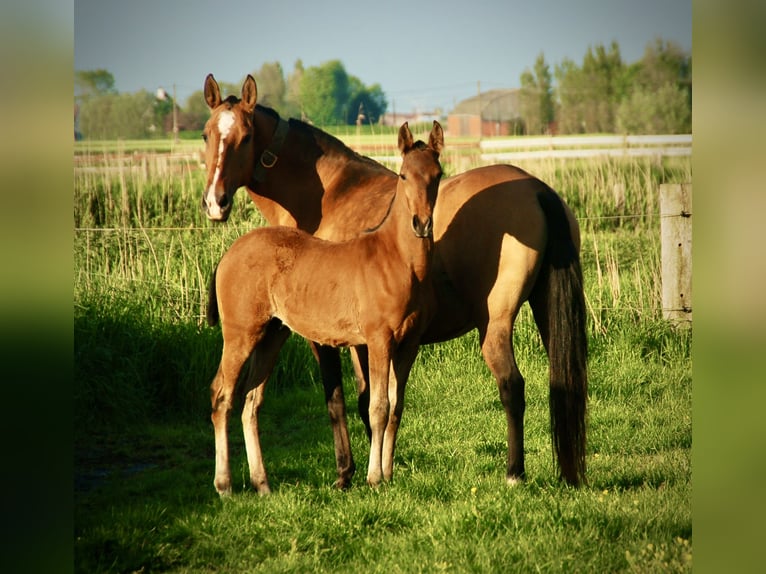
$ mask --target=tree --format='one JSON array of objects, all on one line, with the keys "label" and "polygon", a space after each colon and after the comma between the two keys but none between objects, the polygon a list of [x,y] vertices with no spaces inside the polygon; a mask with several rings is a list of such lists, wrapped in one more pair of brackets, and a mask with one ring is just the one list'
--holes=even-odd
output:
[{"label": "tree", "polygon": [[556,69],[560,115],[559,128],[562,133],[603,132],[613,132],[615,127],[615,118],[617,107],[626,94],[626,68],[621,59],[619,46],[613,41],[608,50],[602,45],[588,48],[581,67],[577,67],[571,60],[565,60]]},{"label": "tree", "polygon": [[691,58],[676,44],[657,38],[654,42],[647,45],[642,60],[632,68],[632,82],[627,96],[622,102],[618,111],[618,128],[625,133],[688,133],[691,129]]},{"label": "tree", "polygon": [[641,88],[634,90],[630,97],[624,100],[619,107],[617,115],[617,126],[621,133],[665,134],[689,133],[691,129],[691,110],[688,104],[686,94],[683,89],[672,83],[667,83],[657,89],[648,90]]},{"label": "tree", "polygon": [[76,96],[79,99],[85,99],[92,97],[116,93],[114,76],[105,69],[96,69],[98,70],[80,71],[75,72],[75,80]]},{"label": "tree", "polygon": [[300,96],[304,112],[308,119],[318,125],[332,125],[345,122],[348,114],[349,96],[349,78],[340,60],[333,60],[316,67],[311,67],[305,70],[301,82]]},{"label": "tree", "polygon": [[143,90],[133,94],[124,94],[110,93],[97,97],[91,98],[82,104],[80,115],[80,128],[84,136],[93,139],[132,139],[149,137],[155,134],[160,127],[156,124],[157,119],[155,115],[155,95]]},{"label": "tree", "polygon": [[301,85],[304,73],[303,62],[299,59],[295,62],[293,71],[287,79],[286,91],[284,100],[285,104],[285,108],[284,112],[288,117],[304,118],[301,96]]},{"label": "tree", "polygon": [[188,98],[181,114],[181,123],[185,129],[192,130],[202,130],[206,121],[210,116],[210,111],[204,98],[204,90],[198,90],[191,94]]},{"label": "tree", "polygon": [[360,109],[364,115],[362,122],[372,124],[377,123],[385,112],[387,106],[387,102],[384,94],[379,84],[375,84],[369,87],[365,86],[356,76],[349,76],[349,90],[350,94],[347,109],[348,111],[345,119],[345,123],[350,124],[356,124]]},{"label": "tree", "polygon": [[555,75],[557,82],[557,95],[558,103],[557,128],[560,133],[581,133],[585,131],[584,111],[586,90],[584,86],[584,77],[580,69],[573,60],[566,58],[555,67]]},{"label": "tree", "polygon": [[540,134],[547,133],[550,125],[554,118],[554,108],[552,82],[552,76],[548,65],[545,60],[543,53],[540,53],[535,62],[534,73],[527,68],[521,75],[521,83],[520,100],[521,116],[525,124],[527,134]]},{"label": "tree", "polygon": [[597,45],[595,50],[589,48],[583,60],[582,72],[585,77],[583,87],[587,94],[584,110],[584,120],[587,132],[614,132],[616,109],[622,95],[624,68],[617,43],[613,41],[608,52],[603,45]]},{"label": "tree", "polygon": [[270,62],[262,65],[259,71],[254,74],[257,81],[258,97],[257,99],[259,104],[276,109],[278,111],[283,109],[286,91],[286,85],[282,67],[279,62]]}]

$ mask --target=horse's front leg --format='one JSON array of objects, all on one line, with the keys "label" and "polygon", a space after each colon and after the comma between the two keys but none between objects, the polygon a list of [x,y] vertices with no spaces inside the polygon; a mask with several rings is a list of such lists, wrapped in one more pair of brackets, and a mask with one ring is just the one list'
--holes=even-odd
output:
[{"label": "horse's front leg", "polygon": [[342,382],[342,373],[339,348],[322,346],[312,342],[311,347],[319,364],[322,382],[324,389],[327,408],[333,432],[336,462],[337,478],[335,485],[338,488],[344,489],[349,487],[356,469],[351,450],[347,421],[345,400]]},{"label": "horse's front leg", "polygon": [[391,357],[391,340],[374,343],[368,343],[370,376],[369,385],[370,389],[369,414],[371,433],[371,440],[367,479],[369,485],[376,486],[381,482],[383,475],[382,457],[384,436],[389,414],[389,404],[388,387]]},{"label": "horse's front leg", "polygon": [[418,352],[418,340],[416,339],[401,344],[394,354],[391,365],[388,392],[390,407],[389,415],[384,437],[382,455],[382,469],[384,479],[389,480],[393,477],[393,466],[395,446],[404,406],[405,389],[410,371]]}]

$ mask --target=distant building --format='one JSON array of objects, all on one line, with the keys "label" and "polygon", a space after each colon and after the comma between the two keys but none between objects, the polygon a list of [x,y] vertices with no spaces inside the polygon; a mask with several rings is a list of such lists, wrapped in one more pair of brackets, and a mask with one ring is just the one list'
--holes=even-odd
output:
[{"label": "distant building", "polygon": [[461,101],[455,107],[448,115],[447,128],[449,135],[453,137],[461,136],[478,138],[482,137],[503,136],[523,133],[523,125],[519,108],[519,89],[494,89]]},{"label": "distant building", "polygon": [[428,111],[426,112],[397,113],[387,112],[381,117],[381,123],[382,125],[399,127],[406,121],[411,124],[420,123],[429,123],[434,120],[441,121],[440,113],[433,111]]}]

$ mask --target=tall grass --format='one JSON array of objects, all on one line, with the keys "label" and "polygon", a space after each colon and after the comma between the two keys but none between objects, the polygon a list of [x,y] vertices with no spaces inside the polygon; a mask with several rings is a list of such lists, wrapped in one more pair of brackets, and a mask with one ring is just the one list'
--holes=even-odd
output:
[{"label": "tall grass", "polygon": [[[212,486],[213,450],[208,388],[222,351],[220,332],[204,324],[208,277],[221,255],[238,235],[263,222],[253,205],[240,190],[230,224],[212,225],[201,214],[202,169],[187,158],[116,160],[110,151],[98,149],[83,153],[75,173],[74,205],[75,439],[75,569],[84,572],[158,571],[199,572],[328,572],[689,571],[691,567],[691,331],[674,329],[661,319],[658,191],[660,183],[690,181],[690,160],[538,161],[521,166],[556,188],[574,209],[582,228],[582,255],[589,315],[589,384],[588,486],[575,491],[558,483],[552,459],[548,418],[547,361],[528,307],[522,310],[513,335],[517,359],[527,381],[526,443],[528,483],[512,490],[503,484],[506,442],[505,419],[494,382],[479,353],[476,334],[421,349],[409,383],[393,482],[375,491],[363,485],[368,445],[355,405],[351,367],[345,355],[343,364],[353,451],[360,471],[350,492],[334,492],[334,456],[318,369],[305,342],[295,336],[288,341],[269,386],[261,417],[262,446],[275,495],[263,500],[249,493],[239,416],[232,416],[233,476],[239,492],[230,501],[219,501]],[[477,163],[476,158],[446,154],[447,174]],[[614,185],[625,186],[625,203],[615,206]]]}]

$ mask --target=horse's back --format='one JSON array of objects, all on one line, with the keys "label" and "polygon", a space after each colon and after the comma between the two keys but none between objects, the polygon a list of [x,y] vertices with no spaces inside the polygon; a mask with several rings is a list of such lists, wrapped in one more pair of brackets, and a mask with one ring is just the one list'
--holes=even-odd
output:
[{"label": "horse's back", "polygon": [[[434,235],[436,243],[434,274],[437,297],[442,308],[437,319],[430,327],[426,336],[429,341],[443,340],[464,332],[489,320],[490,316],[502,312],[491,307],[500,305],[503,311],[514,315],[531,292],[542,261],[548,238],[548,222],[539,198],[540,194],[555,194],[544,182],[517,167],[506,165],[496,165],[474,169],[443,180],[434,212]],[[575,228],[574,233],[579,247],[579,233]]]},{"label": "horse's back", "polygon": [[242,317],[253,316],[260,322],[266,317],[279,319],[293,331],[308,339],[321,344],[336,346],[364,344],[358,320],[358,301],[360,289],[358,285],[360,259],[367,260],[369,256],[360,258],[365,241],[343,242],[328,242],[293,228],[281,227],[263,227],[249,232],[236,240],[219,263],[217,286],[231,314]]}]

